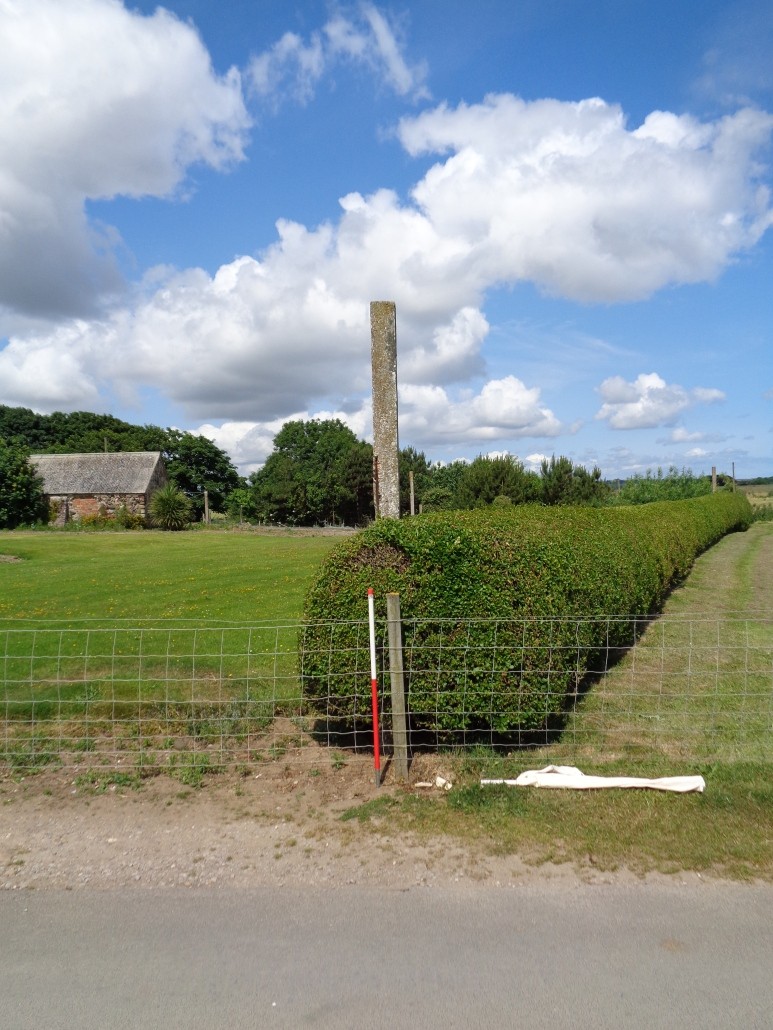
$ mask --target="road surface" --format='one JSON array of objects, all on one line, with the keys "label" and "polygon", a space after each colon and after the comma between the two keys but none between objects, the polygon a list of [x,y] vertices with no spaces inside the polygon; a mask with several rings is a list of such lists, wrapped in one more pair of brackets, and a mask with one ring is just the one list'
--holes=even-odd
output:
[{"label": "road surface", "polygon": [[773,888],[724,884],[668,885],[418,888],[402,891],[363,887],[197,890],[7,891],[0,896],[0,1026],[5,1030],[121,1030],[125,1028],[296,1028],[307,1027],[398,1028],[513,1027],[544,1028],[754,1028],[773,1027]]}]

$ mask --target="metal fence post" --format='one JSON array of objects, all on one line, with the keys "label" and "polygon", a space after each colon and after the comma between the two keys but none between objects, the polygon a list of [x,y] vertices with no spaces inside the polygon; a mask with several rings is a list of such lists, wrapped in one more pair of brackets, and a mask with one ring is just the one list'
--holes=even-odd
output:
[{"label": "metal fence post", "polygon": [[395,773],[398,780],[406,780],[408,776],[408,750],[404,679],[400,603],[399,593],[386,593],[387,607],[388,635],[392,716],[393,758]]}]

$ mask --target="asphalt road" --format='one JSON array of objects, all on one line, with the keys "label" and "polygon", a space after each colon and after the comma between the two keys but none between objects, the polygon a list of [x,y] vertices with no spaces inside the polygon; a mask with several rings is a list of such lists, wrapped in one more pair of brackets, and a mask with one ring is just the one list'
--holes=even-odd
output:
[{"label": "asphalt road", "polygon": [[7,892],[0,896],[0,1027],[4,1030],[111,1030],[121,1028],[390,1028],[521,1027],[536,1028],[766,1028],[773,1026],[773,888],[729,885],[591,886],[387,890],[371,888],[322,889],[41,891]]}]

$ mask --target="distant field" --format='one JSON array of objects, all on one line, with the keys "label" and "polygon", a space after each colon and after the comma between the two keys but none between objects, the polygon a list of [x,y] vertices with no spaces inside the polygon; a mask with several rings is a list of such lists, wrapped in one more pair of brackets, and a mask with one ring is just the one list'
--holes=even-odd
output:
[{"label": "distant field", "polygon": [[773,503],[773,485],[745,485],[740,488],[752,505],[765,505]]}]

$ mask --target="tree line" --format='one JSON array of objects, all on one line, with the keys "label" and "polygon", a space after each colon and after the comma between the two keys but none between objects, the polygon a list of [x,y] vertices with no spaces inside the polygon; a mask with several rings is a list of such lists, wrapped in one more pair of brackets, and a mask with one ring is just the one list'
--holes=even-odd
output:
[{"label": "tree line", "polygon": [[[210,509],[237,521],[303,526],[327,524],[363,525],[374,517],[372,445],[360,439],[339,419],[290,420],[275,437],[272,451],[263,466],[247,478],[241,477],[227,454],[206,437],[152,425],[136,426],[111,416],[82,412],[41,415],[28,409],[0,406],[0,527],[38,521],[42,516],[40,485],[26,459],[30,453],[61,453],[158,450],[163,454],[172,485],[188,499],[192,519],[202,518],[204,490],[208,492]],[[408,446],[399,452],[401,512],[409,513],[411,472],[416,511],[463,509],[526,503],[546,505],[603,505],[613,503],[633,503],[699,495],[711,491],[710,480],[676,468],[632,477],[613,488],[596,467],[589,471],[563,455],[542,460],[539,470],[528,469],[516,456],[479,456],[472,461],[433,462],[422,452]]]}]

